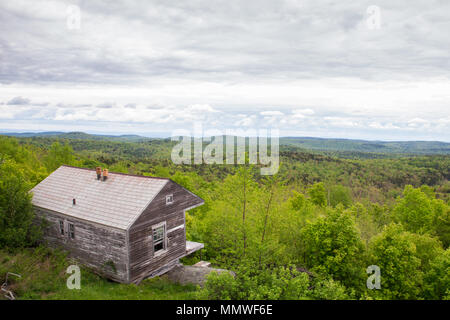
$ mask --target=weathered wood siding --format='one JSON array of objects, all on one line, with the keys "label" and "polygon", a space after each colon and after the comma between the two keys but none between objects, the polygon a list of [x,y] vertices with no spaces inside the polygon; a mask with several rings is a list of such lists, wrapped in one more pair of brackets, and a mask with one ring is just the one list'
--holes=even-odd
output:
[{"label": "weathered wood siding", "polygon": [[[44,238],[49,246],[63,249],[69,251],[71,257],[75,258],[83,264],[93,269],[106,277],[119,282],[128,282],[128,256],[126,240],[126,231],[85,221],[44,209],[35,207],[36,217],[43,217],[50,223],[44,233]],[[75,227],[75,239],[70,239],[68,232],[68,223],[72,223]],[[65,234],[61,236],[60,229],[60,220],[64,220]]]},{"label": "weathered wood siding", "polygon": [[[185,255],[186,251],[185,218],[185,210],[191,207],[201,204],[203,200],[189,192],[174,182],[169,181],[134,223],[129,230],[129,253],[130,281],[133,282],[151,275],[166,265],[172,263]],[[166,223],[166,232],[167,236],[166,251],[160,255],[154,256],[153,247],[152,230],[152,226],[165,221]],[[168,205],[166,203],[166,196],[172,194],[174,202]],[[179,226],[183,226],[172,231],[170,230]]]}]

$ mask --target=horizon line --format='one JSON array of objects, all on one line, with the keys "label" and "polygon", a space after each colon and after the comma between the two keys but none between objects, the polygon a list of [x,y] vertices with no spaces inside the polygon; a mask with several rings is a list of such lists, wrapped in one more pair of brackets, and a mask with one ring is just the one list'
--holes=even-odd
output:
[{"label": "horizon line", "polygon": [[[40,131],[31,131],[9,130],[0,130],[0,135],[17,134],[52,134],[60,134],[81,133],[96,136],[119,137],[130,136],[134,136],[142,138],[161,139],[169,139],[174,136],[160,134],[155,136],[133,133],[105,133],[90,131],[46,131],[48,130]],[[365,139],[352,138],[332,137],[306,136],[295,136],[291,135],[281,136],[281,135],[277,138],[296,138],[311,139],[334,140],[346,140],[353,141],[376,142],[436,142],[441,143],[450,144],[450,141],[436,140],[403,140],[395,139],[397,140]],[[192,138],[199,138],[201,137],[195,136],[189,136]],[[203,137],[211,137],[209,136],[200,136]],[[250,136],[253,137],[260,137],[258,136]],[[246,136],[245,136],[245,138],[251,138]]]}]

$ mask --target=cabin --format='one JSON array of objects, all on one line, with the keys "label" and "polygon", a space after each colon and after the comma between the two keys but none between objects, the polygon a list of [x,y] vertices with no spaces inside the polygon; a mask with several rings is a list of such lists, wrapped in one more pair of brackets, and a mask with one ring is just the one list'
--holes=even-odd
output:
[{"label": "cabin", "polygon": [[43,218],[47,221],[43,239],[49,246],[61,248],[68,251],[71,257],[109,279],[123,283],[137,283],[146,278],[163,274],[178,264],[179,259],[205,247],[200,243],[186,241],[185,212],[204,203],[202,199],[170,179],[109,172],[105,169],[88,169],[63,165],[32,189],[32,202],[37,218]]}]

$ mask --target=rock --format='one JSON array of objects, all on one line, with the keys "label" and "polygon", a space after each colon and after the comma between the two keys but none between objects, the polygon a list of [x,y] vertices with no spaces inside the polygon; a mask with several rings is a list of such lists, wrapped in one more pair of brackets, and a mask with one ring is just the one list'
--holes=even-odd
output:
[{"label": "rock", "polygon": [[192,266],[205,267],[210,267],[211,265],[211,263],[206,261],[200,261],[198,262]]},{"label": "rock", "polygon": [[207,276],[212,272],[223,273],[230,273],[234,278],[235,273],[228,270],[194,265],[190,266],[179,264],[165,274],[172,282],[178,283],[182,285],[191,284],[203,286]]}]

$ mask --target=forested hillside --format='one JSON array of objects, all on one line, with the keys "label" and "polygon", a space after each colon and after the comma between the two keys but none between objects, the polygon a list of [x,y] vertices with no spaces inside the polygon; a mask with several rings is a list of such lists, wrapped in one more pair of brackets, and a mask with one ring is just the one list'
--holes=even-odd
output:
[{"label": "forested hillside", "polygon": [[[10,252],[35,245],[39,239],[39,228],[31,224],[32,214],[27,191],[62,164],[93,168],[100,165],[112,171],[151,176],[169,177],[203,198],[206,204],[190,211],[187,217],[187,238],[205,244],[201,259],[211,261],[215,266],[236,271],[237,277],[211,275],[204,289],[195,290],[195,298],[207,299],[450,299],[450,253],[448,248],[450,243],[450,158],[448,144],[430,143],[366,143],[347,145],[343,142],[328,142],[324,148],[317,141],[296,139],[283,140],[280,149],[280,170],[275,176],[263,177],[257,165],[174,165],[169,158],[174,143],[167,139],[150,139],[139,137],[94,137],[80,133],[62,136],[58,134],[45,136],[13,137],[0,136],[0,247]],[[368,290],[366,268],[375,264],[381,269],[381,290]],[[193,256],[184,263],[196,262],[200,256]]]},{"label": "forested hillside", "polygon": [[362,140],[340,139],[303,138],[293,137],[287,137],[285,138],[281,138],[281,144],[305,148],[306,149],[326,151],[340,151],[366,153],[413,154],[450,154],[450,143],[431,141],[394,141],[390,142],[382,141],[368,141]]},{"label": "forested hillside", "polygon": [[[411,155],[418,154],[422,155],[431,154],[450,154],[450,143],[435,141],[393,141],[389,142],[383,141],[372,141],[348,139],[333,139],[319,138],[297,137],[281,137],[280,144],[284,150],[299,149],[310,151],[316,151],[334,154],[359,156],[364,157],[381,157],[387,154],[391,156],[400,154],[403,155]],[[88,134],[81,132],[40,132],[36,133],[31,132],[27,133],[3,133],[5,135],[23,138],[28,137],[42,137],[62,139],[71,139],[112,141],[125,142],[153,142],[159,140],[163,140],[168,141],[169,139],[150,138],[137,135],[102,135]]]}]

